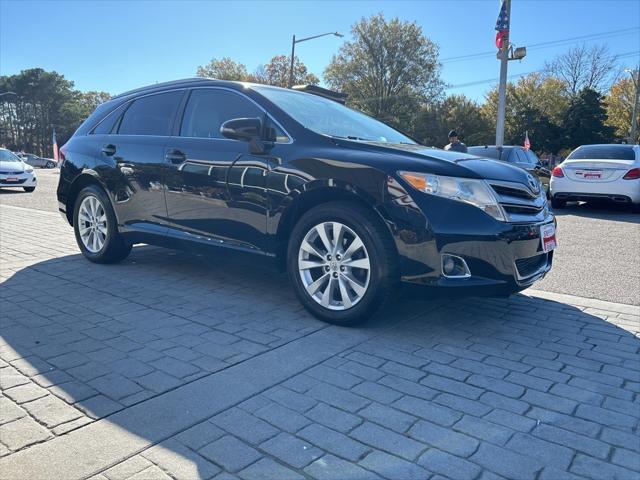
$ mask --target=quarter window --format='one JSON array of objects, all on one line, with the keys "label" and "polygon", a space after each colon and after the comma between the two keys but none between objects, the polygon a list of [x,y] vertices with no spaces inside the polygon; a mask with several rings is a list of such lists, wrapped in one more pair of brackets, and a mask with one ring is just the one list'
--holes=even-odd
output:
[{"label": "quarter window", "polygon": [[117,122],[121,116],[123,110],[120,106],[112,112],[107,115],[105,119],[98,124],[91,133],[96,134],[109,134],[113,132],[115,128]]},{"label": "quarter window", "polygon": [[119,127],[118,133],[122,135],[144,135],[167,136],[171,135],[171,126],[184,91],[173,91],[171,92],[152,95],[135,100],[125,112]]},{"label": "quarter window", "polygon": [[224,138],[220,133],[220,126],[228,120],[236,118],[264,118],[264,114],[261,109],[244,97],[231,91],[210,89],[197,89],[192,92],[185,110],[180,132],[181,136],[186,137],[209,138]]}]

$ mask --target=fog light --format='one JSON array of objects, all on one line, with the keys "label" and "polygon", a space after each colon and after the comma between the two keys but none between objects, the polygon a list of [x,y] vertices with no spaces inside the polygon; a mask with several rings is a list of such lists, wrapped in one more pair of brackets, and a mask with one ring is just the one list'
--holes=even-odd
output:
[{"label": "fog light", "polygon": [[446,254],[442,254],[442,271],[444,276],[450,278],[465,278],[471,276],[469,269],[464,259],[460,257],[454,255]]}]

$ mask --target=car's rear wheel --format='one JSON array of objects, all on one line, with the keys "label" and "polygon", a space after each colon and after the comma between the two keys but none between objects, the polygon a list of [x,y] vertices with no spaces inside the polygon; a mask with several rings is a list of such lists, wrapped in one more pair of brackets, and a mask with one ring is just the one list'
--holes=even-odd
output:
[{"label": "car's rear wheel", "polygon": [[28,193],[34,192],[36,187],[23,187],[24,191]]},{"label": "car's rear wheel", "polygon": [[313,208],[303,216],[293,229],[288,248],[288,271],[297,295],[307,310],[316,316],[328,322],[341,325],[352,325],[367,320],[379,308],[392,292],[397,282],[397,255],[388,232],[374,213],[358,205],[345,202],[333,202]]},{"label": "car's rear wheel", "polygon": [[110,202],[105,192],[95,185],[91,185],[84,188],[79,194],[75,203],[73,222],[76,240],[80,249],[85,257],[94,263],[114,263],[122,260],[127,257],[131,250],[131,245],[126,242],[118,232],[116,217]]},{"label": "car's rear wheel", "polygon": [[566,204],[566,200],[561,200],[554,197],[551,201],[553,209],[560,209],[565,208]]},{"label": "car's rear wheel", "polygon": [[55,164],[52,162],[47,162],[45,167],[48,169],[51,169],[55,167]]}]

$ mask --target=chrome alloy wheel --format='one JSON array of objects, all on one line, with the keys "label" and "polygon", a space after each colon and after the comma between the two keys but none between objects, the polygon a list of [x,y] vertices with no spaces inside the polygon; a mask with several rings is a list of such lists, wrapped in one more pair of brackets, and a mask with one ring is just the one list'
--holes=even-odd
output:
[{"label": "chrome alloy wheel", "polygon": [[107,216],[104,208],[97,196],[89,195],[83,199],[78,212],[79,232],[83,244],[88,251],[95,254],[99,252],[103,247],[105,243],[107,235]]},{"label": "chrome alloy wheel", "polygon": [[371,266],[368,252],[360,237],[350,228],[343,224],[336,222],[323,222],[309,230],[300,245],[298,259],[298,267],[301,280],[308,294],[319,304],[326,308],[333,310],[346,310],[357,304],[365,294],[369,285]]}]

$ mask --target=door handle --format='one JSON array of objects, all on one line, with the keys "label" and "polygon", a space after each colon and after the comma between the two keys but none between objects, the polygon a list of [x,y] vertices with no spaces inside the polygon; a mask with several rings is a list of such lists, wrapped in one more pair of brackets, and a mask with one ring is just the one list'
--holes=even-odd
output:
[{"label": "door handle", "polygon": [[101,150],[105,155],[110,156],[114,155],[116,152],[116,146],[112,144],[107,144],[109,145],[104,145]]},{"label": "door handle", "polygon": [[183,163],[186,159],[186,155],[182,152],[178,150],[173,150],[168,152],[165,156],[166,160],[167,160],[174,164],[178,164]]}]

